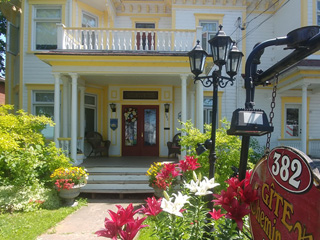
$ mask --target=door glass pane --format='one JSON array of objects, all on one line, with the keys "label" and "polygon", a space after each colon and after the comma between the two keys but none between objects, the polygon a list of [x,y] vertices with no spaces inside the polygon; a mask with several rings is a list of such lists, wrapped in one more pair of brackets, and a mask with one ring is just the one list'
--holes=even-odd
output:
[{"label": "door glass pane", "polygon": [[286,137],[299,137],[300,133],[300,129],[299,125],[300,123],[299,118],[300,116],[298,107],[287,107],[286,110]]},{"label": "door glass pane", "polygon": [[125,122],[125,146],[135,146],[137,143],[137,125],[138,113],[137,109],[133,108],[125,108],[124,114]]},{"label": "door glass pane", "polygon": [[90,132],[95,131],[95,109],[89,108],[85,108],[85,133],[86,133]]},{"label": "door glass pane", "polygon": [[144,145],[148,145],[148,146],[157,144],[156,143],[156,122],[157,124],[156,115],[156,109],[145,109],[144,112]]}]

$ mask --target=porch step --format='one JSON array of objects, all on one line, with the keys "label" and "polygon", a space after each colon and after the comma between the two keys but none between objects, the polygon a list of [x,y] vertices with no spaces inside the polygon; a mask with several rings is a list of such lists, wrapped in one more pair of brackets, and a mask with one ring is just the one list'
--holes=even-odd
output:
[{"label": "porch step", "polygon": [[86,186],[80,189],[82,193],[92,193],[93,197],[95,193],[116,194],[120,194],[120,197],[123,197],[123,194],[144,193],[154,193],[153,188],[149,187],[148,176],[146,175],[148,168],[112,167],[86,167],[86,169],[89,174],[88,180]]}]

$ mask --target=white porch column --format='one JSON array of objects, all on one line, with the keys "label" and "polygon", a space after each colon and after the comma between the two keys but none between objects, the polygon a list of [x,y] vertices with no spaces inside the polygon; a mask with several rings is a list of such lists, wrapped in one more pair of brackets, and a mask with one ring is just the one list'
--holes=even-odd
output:
[{"label": "white porch column", "polygon": [[304,84],[302,87],[302,106],[301,129],[301,151],[302,151],[307,154],[307,89],[309,84]]},{"label": "white porch column", "polygon": [[201,82],[197,80],[196,85],[196,121],[196,129],[197,127],[202,134],[203,132],[203,126],[204,122],[203,115],[203,86]]},{"label": "white porch column", "polygon": [[77,163],[77,128],[78,120],[77,113],[78,115],[77,108],[77,92],[78,94],[77,88],[77,84],[78,74],[74,73],[69,73],[72,79],[72,85],[71,104],[71,158],[75,161],[73,162]]},{"label": "white porch column", "polygon": [[80,123],[79,127],[80,129],[80,139],[81,137],[80,143],[81,141],[80,147],[83,153],[84,149],[84,143],[85,125],[85,87],[82,86],[78,89],[80,89],[80,115],[79,119]]},{"label": "white porch column", "polygon": [[[185,123],[187,120],[187,82],[186,84],[187,76],[189,75],[183,74],[180,75],[181,81],[181,121]],[[181,159],[184,159],[185,154],[186,156],[186,151],[184,150],[185,151],[181,151]],[[182,133],[182,135],[185,135],[185,133]]]},{"label": "white porch column", "polygon": [[70,95],[69,90],[70,90],[69,85],[69,80],[67,79],[63,79],[63,96],[62,111],[63,115],[62,120],[62,136],[65,138],[69,137],[69,126],[68,128],[69,122],[69,114],[70,116],[69,107],[69,97]]},{"label": "white porch column", "polygon": [[195,91],[191,91],[190,94],[190,118],[192,123],[195,124],[195,111],[194,113],[195,109]]},{"label": "white porch column", "polygon": [[55,79],[54,92],[54,120],[55,124],[54,131],[54,141],[56,145],[56,147],[60,147],[59,144],[58,138],[60,137],[60,73],[53,73]]}]

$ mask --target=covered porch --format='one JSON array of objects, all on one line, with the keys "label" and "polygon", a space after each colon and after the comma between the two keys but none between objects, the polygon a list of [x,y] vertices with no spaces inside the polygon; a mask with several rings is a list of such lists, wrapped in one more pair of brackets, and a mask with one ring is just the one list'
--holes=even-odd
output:
[{"label": "covered porch", "polygon": [[[320,60],[312,60],[308,59],[301,61],[286,71],[282,76],[278,84],[277,94],[281,97],[281,123],[282,121],[281,133],[278,139],[278,145],[289,146],[296,148],[307,154],[313,158],[320,158],[320,133],[319,124],[320,110],[319,106],[320,86],[320,80],[319,76],[320,70]],[[291,107],[291,111],[287,109]]]},{"label": "covered porch", "polygon": [[[181,127],[178,119],[185,123],[188,118],[192,120],[199,129],[203,129],[203,87],[200,83],[194,84],[189,68],[189,62],[185,52],[177,53],[166,53],[154,52],[150,54],[142,54],[135,52],[122,54],[118,52],[82,53],[54,51],[45,53],[36,53],[37,57],[52,67],[52,72],[54,76],[54,117],[55,121],[54,132],[54,140],[57,146],[63,148],[70,157],[76,160],[76,165],[80,165],[83,160],[81,153],[85,152],[86,108],[86,97],[94,98],[96,103],[95,107],[96,125],[94,130],[103,135],[104,140],[110,140],[111,144],[109,153],[111,157],[120,157],[124,155],[124,141],[123,128],[124,116],[123,112],[128,104],[137,108],[141,106],[156,107],[158,124],[158,152],[157,157],[163,157],[168,155],[167,144],[177,132],[177,128]],[[144,98],[141,93],[153,93],[152,98]],[[170,105],[169,112],[164,111],[166,103]],[[116,128],[111,127],[111,121],[116,120]],[[115,112],[108,106],[112,103],[115,107]],[[143,133],[138,133],[137,137],[143,137]]]}]

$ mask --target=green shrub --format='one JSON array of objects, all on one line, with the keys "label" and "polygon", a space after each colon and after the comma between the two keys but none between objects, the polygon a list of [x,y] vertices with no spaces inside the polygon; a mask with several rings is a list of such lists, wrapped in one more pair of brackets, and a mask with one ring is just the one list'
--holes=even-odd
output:
[{"label": "green shrub", "polygon": [[69,162],[69,158],[62,154],[61,150],[56,148],[53,142],[46,144],[44,136],[41,134],[41,130],[48,124],[52,125],[53,123],[50,119],[44,116],[35,116],[26,113],[20,110],[15,114],[9,113],[13,108],[11,105],[1,105],[0,110],[0,185],[14,185],[19,186],[26,185],[31,186],[38,183],[47,184],[50,180],[50,175],[57,167],[67,167],[71,165]]},{"label": "green shrub", "polygon": [[28,212],[40,209],[55,209],[60,206],[60,202],[59,198],[55,189],[50,189],[40,185],[35,184],[31,186],[0,186],[0,213],[21,211]]},{"label": "green shrub", "polygon": [[[226,187],[225,181],[231,177],[234,173],[232,167],[239,168],[241,145],[241,139],[237,136],[227,135],[227,129],[229,129],[230,125],[224,118],[221,122],[223,127],[217,129],[216,134],[216,153],[217,159],[215,165],[215,178],[216,182],[220,183],[220,186],[216,188],[217,192]],[[181,123],[183,124],[183,128],[179,129],[183,134],[180,143],[183,150],[186,150],[186,154],[192,156],[197,157],[199,163],[202,165],[201,172],[204,176],[209,176],[209,163],[208,159],[209,155],[209,151],[205,152],[199,156],[196,153],[197,143],[204,143],[207,139],[211,139],[211,125],[205,124],[204,127],[204,133],[201,133],[198,129],[194,127],[190,120],[185,123]],[[256,139],[252,139],[253,143],[250,144],[248,164],[248,168],[252,168],[260,155],[261,149]]]},{"label": "green shrub", "polygon": [[41,132],[47,125],[53,125],[52,119],[42,116],[35,116],[28,114],[21,110],[17,111],[14,115],[12,105],[2,105],[0,108],[0,204],[0,212],[9,211],[31,211],[40,207],[48,208],[50,209],[56,207],[59,203],[58,199],[53,189],[53,185],[50,176],[53,171],[60,167],[71,167],[70,159],[65,156],[60,149],[56,148],[55,143],[51,142],[47,143]]}]

